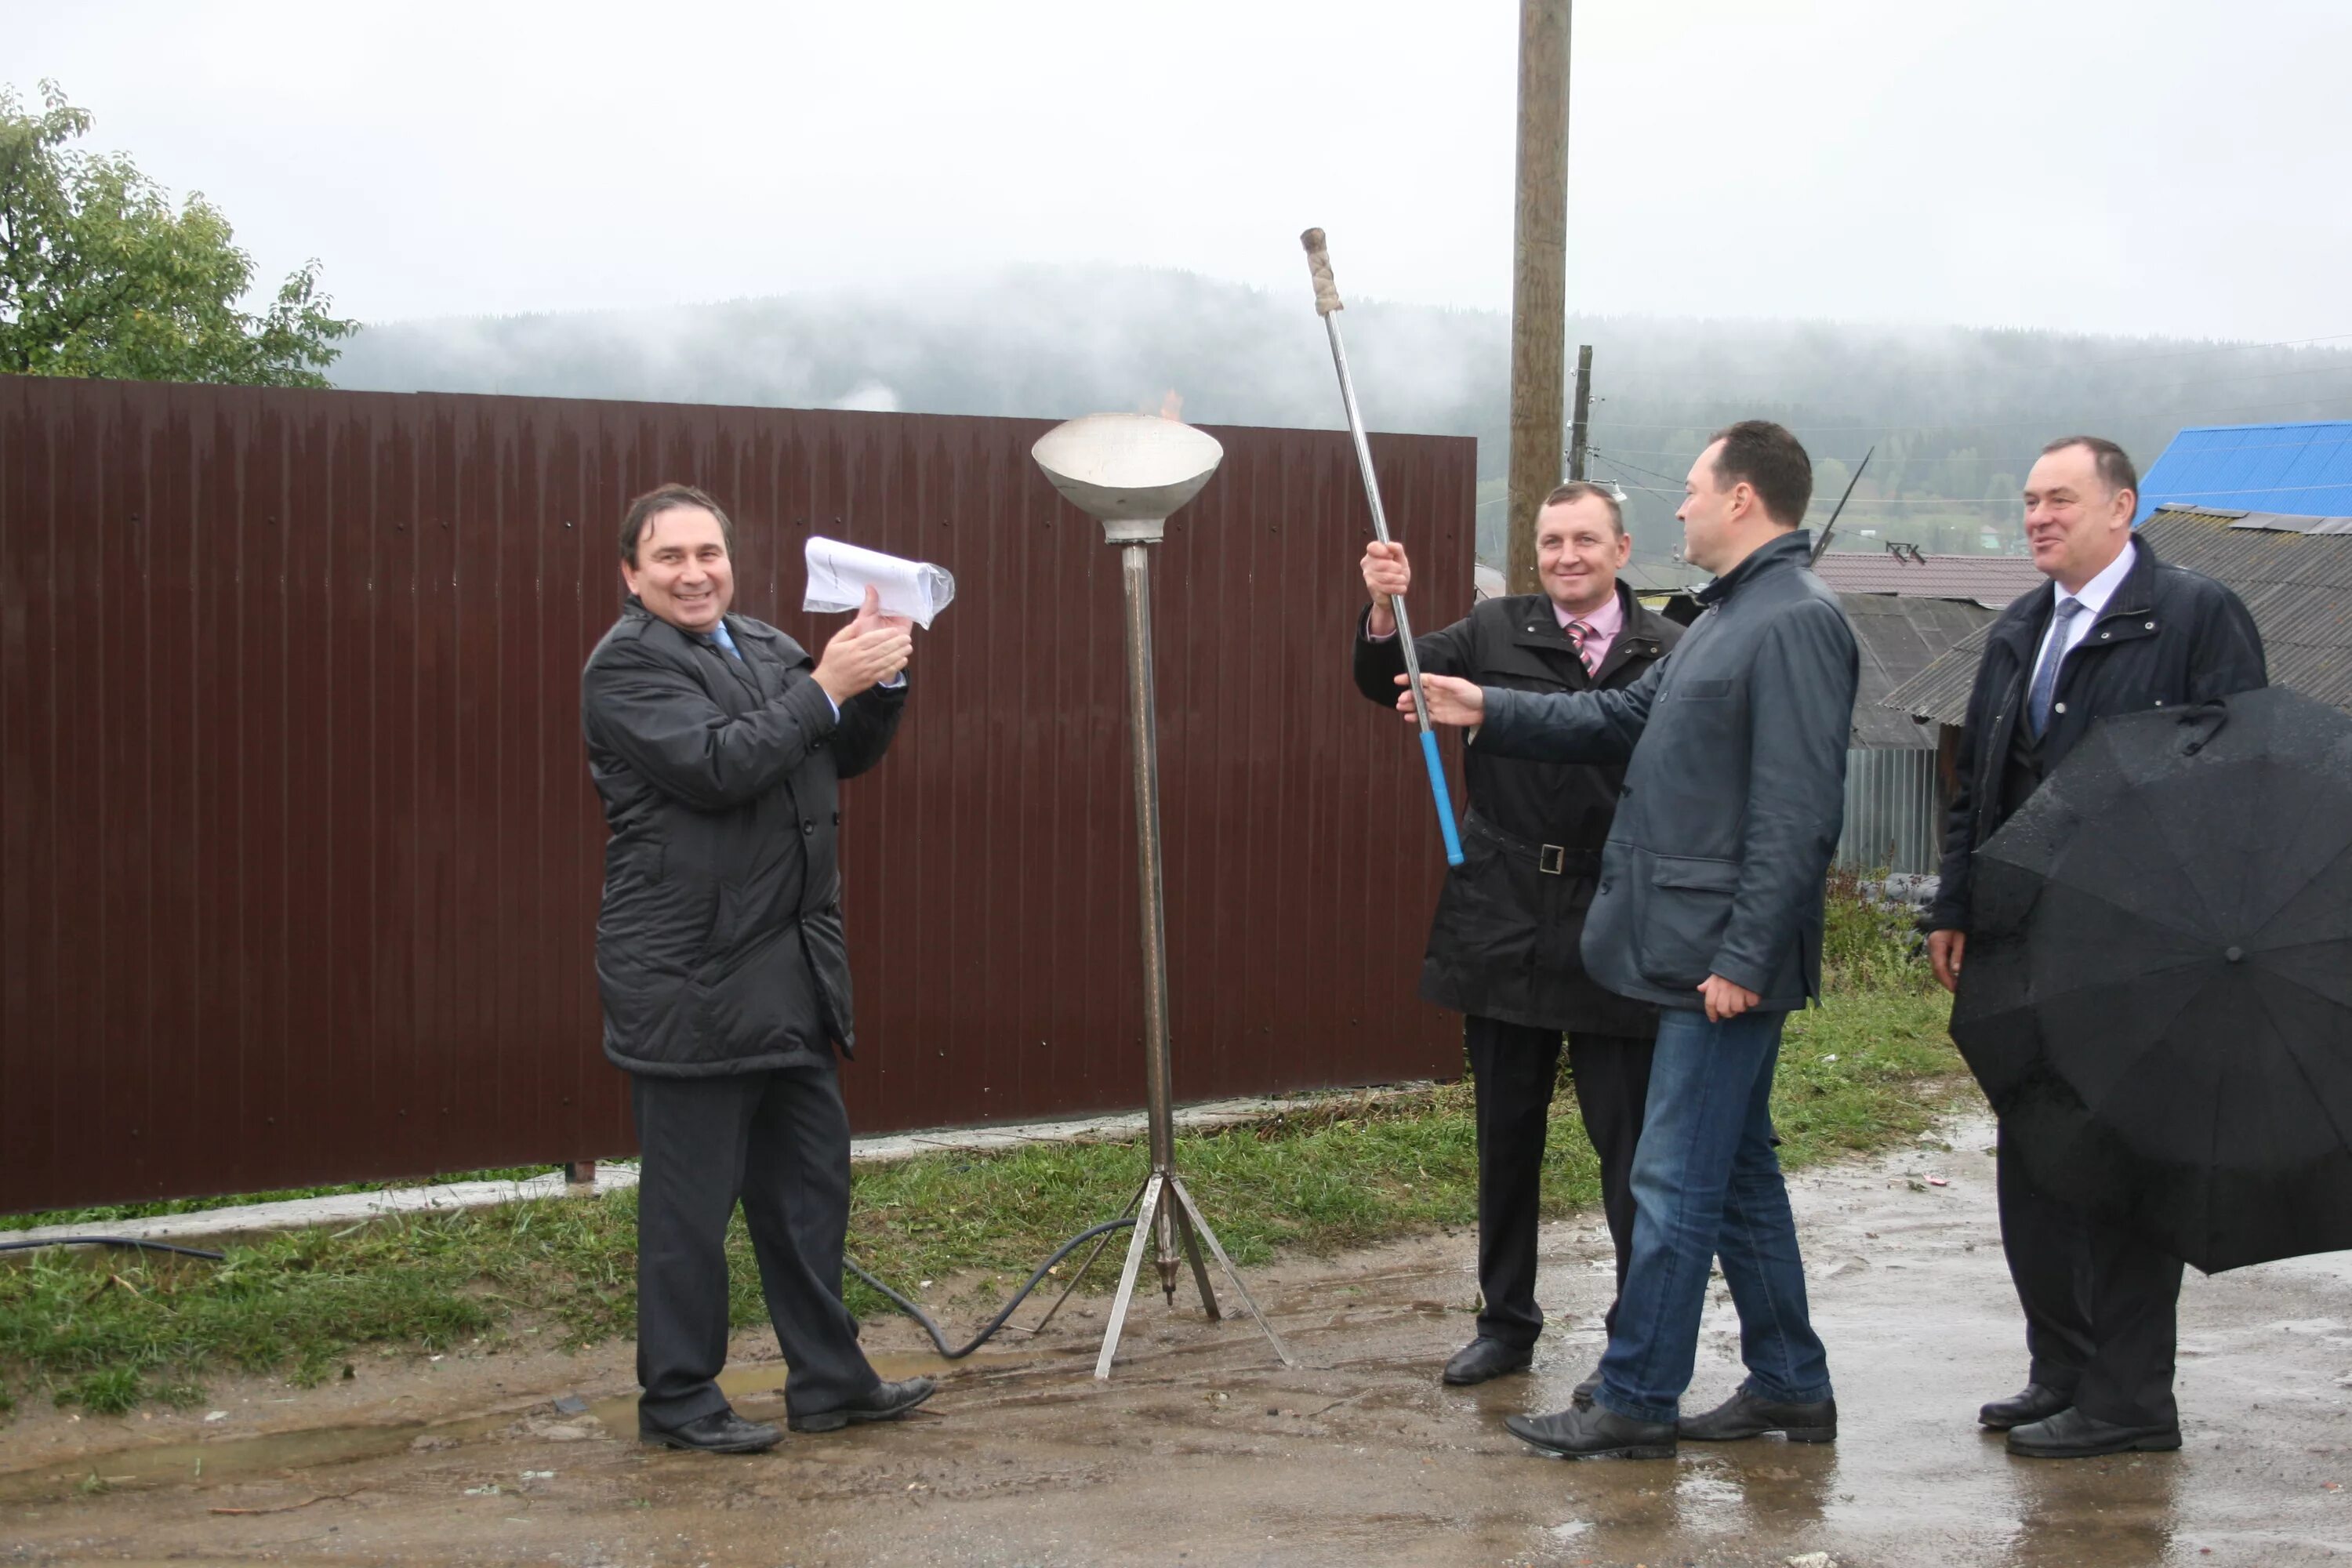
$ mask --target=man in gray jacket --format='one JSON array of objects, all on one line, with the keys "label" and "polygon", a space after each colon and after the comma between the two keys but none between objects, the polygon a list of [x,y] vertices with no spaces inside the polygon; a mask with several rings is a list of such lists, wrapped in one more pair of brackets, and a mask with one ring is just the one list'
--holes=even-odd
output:
[{"label": "man in gray jacket", "polygon": [[[1747,420],[1718,433],[1689,470],[1682,510],[1687,560],[1717,575],[1698,595],[1706,609],[1674,652],[1631,688],[1535,695],[1427,676],[1432,718],[1477,729],[1475,750],[1535,760],[1625,765],[1625,780],[1580,946],[1588,973],[1612,991],[1661,1006],[1645,1121],[1632,1175],[1636,1208],[1633,1251],[1593,1404],[1506,1425],[1531,1445],[1570,1456],[1671,1457],[1679,1436],[1718,1441],[1779,1431],[1798,1441],[1832,1441],[1837,1419],[1824,1350],[1811,1327],[1796,1232],[1774,1149],[1769,1100],[1785,1015],[1818,994],[1825,874],[1842,827],[1844,763],[1858,676],[1857,647],[1835,597],[1810,570],[1810,536],[1798,528],[1811,495],[1810,458],[1787,429]],[[1706,1415],[1681,1420],[1713,1259],[1719,1258],[1739,1314],[1748,1376],[1729,1400]]]}]

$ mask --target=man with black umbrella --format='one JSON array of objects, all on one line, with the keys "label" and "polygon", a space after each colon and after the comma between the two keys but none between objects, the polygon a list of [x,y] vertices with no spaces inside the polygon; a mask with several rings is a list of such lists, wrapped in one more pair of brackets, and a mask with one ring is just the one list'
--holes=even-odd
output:
[{"label": "man with black umbrella", "polygon": [[[2036,564],[2053,583],[2020,597],[1990,627],[1962,731],[1938,892],[1925,919],[1935,972],[1947,989],[1957,989],[1970,928],[1970,858],[2102,717],[2207,701],[2267,685],[2263,643],[2249,613],[2231,590],[2205,575],[2161,563],[2132,531],[2138,479],[2129,457],[2110,440],[2078,435],[2051,442],[2030,472],[2024,491],[2026,533]],[[2001,1131],[1997,1171],[2003,1245],[2027,1324],[2028,1384],[2016,1395],[1983,1405],[1979,1423],[2007,1433],[2010,1452],[2043,1458],[2178,1448],[2180,1439],[2172,1387],[2180,1260],[2140,1240],[2119,1224],[2032,1186],[2009,1129]]]},{"label": "man with black umbrella", "polygon": [[[1622,778],[1622,768],[1510,760],[1473,751],[1466,761],[1470,808],[1463,823],[1465,864],[1449,873],[1429,937],[1420,994],[1462,1014],[1475,1102],[1479,1173],[1478,1268],[1483,1303],[1475,1337],[1446,1363],[1444,1382],[1470,1385],[1528,1367],[1544,1320],[1535,1299],[1540,1174],[1564,1032],[1581,1121],[1599,1159],[1602,1200],[1622,1286],[1634,1225],[1631,1172],[1648,1089],[1656,1008],[1609,993],[1586,974],[1578,946]],[[1491,598],[1458,622],[1415,640],[1423,669],[1525,691],[1560,691],[1627,687],[1666,655],[1683,628],[1641,605],[1618,576],[1633,548],[1617,499],[1595,484],[1572,480],[1549,494],[1537,514],[1538,594]],[[1354,678],[1365,697],[1391,705],[1404,665],[1391,600],[1406,593],[1412,577],[1402,544],[1372,542],[1360,563],[1370,602],[1354,645]]]}]

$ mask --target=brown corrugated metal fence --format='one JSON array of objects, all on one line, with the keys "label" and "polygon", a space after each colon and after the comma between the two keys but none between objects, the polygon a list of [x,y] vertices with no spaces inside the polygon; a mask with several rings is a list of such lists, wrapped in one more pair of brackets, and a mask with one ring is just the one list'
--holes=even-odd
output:
[{"label": "brown corrugated metal fence", "polygon": [[[1139,1010],[1116,552],[1042,480],[1026,452],[1046,422],[467,396],[256,390],[1,377],[0,402],[0,1212],[616,1154],[632,1146],[623,1077],[602,1059],[591,957],[604,830],[583,768],[577,672],[617,607],[614,527],[626,498],[667,479],[710,489],[738,521],[739,608],[814,645],[837,623],[800,614],[801,544],[812,531],[940,563],[958,574],[959,600],[918,646],[908,717],[885,765],[845,788],[845,859],[861,1047],[844,1081],[862,1131],[1052,1115],[1140,1103]],[[1414,999],[1420,948],[1442,863],[1410,734],[1353,693],[1345,661],[1367,511],[1343,434],[1231,427],[1223,468],[1155,555],[1176,1088],[1180,1099],[1444,1074],[1460,1062],[1454,1021]],[[1474,457],[1465,438],[1376,437],[1388,507],[1416,550],[1426,616],[1469,605]]]}]

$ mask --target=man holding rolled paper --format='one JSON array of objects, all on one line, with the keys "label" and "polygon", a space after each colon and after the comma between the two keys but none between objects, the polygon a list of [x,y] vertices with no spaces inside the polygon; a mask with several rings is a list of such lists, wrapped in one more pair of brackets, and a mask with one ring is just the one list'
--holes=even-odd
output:
[{"label": "man holding rolled paper", "polygon": [[[1470,1385],[1528,1368],[1545,1318],[1535,1299],[1540,1173],[1564,1033],[1581,1122],[1600,1159],[1603,1205],[1622,1283],[1635,1214],[1630,1179],[1648,1085],[1656,1007],[1609,993],[1586,973],[1578,945],[1623,774],[1620,766],[1513,760],[1474,747],[1467,759],[1468,810],[1462,826],[1463,864],[1450,871],[1432,923],[1420,991],[1425,1000],[1465,1015],[1465,1038],[1475,1100],[1479,1178],[1478,1271],[1483,1302],[1475,1337],[1445,1364],[1444,1382]],[[1621,689],[1641,679],[1680,638],[1683,628],[1641,605],[1617,577],[1632,549],[1617,500],[1599,486],[1571,481],[1547,496],[1537,519],[1539,593],[1488,600],[1455,624],[1414,639],[1422,669],[1524,692]],[[1411,586],[1403,546],[1373,542],[1360,564],[1371,603],[1359,623],[1353,669],[1360,691],[1386,705],[1405,667],[1391,603]]]},{"label": "man holding rolled paper", "polygon": [[779,1430],[738,1417],[717,1384],[729,1343],[727,1225],[740,1198],[788,1375],[784,1396],[792,1429],[818,1431],[901,1415],[931,1394],[929,1379],[884,1383],[866,1358],[841,1292],[849,1194],[849,1131],[834,1056],[854,1043],[836,847],[838,783],[879,763],[900,721],[912,636],[906,619],[880,614],[876,594],[814,659],[777,628],[732,613],[731,525],[714,500],[690,486],[666,485],[632,503],[619,534],[625,609],[586,662],[582,707],[591,772],[611,828],[595,952],[607,1058],[629,1073],[643,1159],[638,1197],[638,1361],[640,1437],[674,1447],[745,1454],[774,1446]]},{"label": "man holding rolled paper", "polygon": [[[1778,1431],[1797,1441],[1832,1441],[1837,1416],[1823,1347],[1811,1328],[1795,1226],[1775,1153],[1769,1102],[1785,1015],[1818,995],[1826,871],[1842,827],[1843,773],[1859,666],[1856,645],[1835,596],[1810,570],[1810,537],[1799,528],[1811,493],[1811,462],[1793,434],[1767,421],[1743,421],[1718,433],[1689,470],[1682,510],[1687,560],[1717,575],[1697,595],[1706,608],[1672,655],[1625,689],[1532,693],[1439,675],[1424,678],[1433,720],[1477,729],[1471,753],[1626,767],[1581,944],[1587,970],[1607,988],[1662,1008],[1633,1182],[1636,1210],[1633,1250],[1593,1403],[1544,1416],[1507,1418],[1507,1428],[1534,1446],[1568,1456],[1672,1457],[1679,1437],[1721,1441]],[[1681,1418],[1714,1260],[1719,1259],[1738,1313],[1748,1376],[1727,1401],[1704,1415]]]}]

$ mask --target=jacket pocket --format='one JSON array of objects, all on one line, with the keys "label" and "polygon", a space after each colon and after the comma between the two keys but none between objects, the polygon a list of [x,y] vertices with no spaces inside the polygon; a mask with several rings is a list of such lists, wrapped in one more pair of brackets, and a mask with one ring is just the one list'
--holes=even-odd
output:
[{"label": "jacket pocket", "polygon": [[1708,975],[1726,931],[1741,875],[1740,862],[1710,858],[1652,855],[1640,932],[1640,965],[1644,977],[1664,987],[1677,989],[1696,988]]}]

